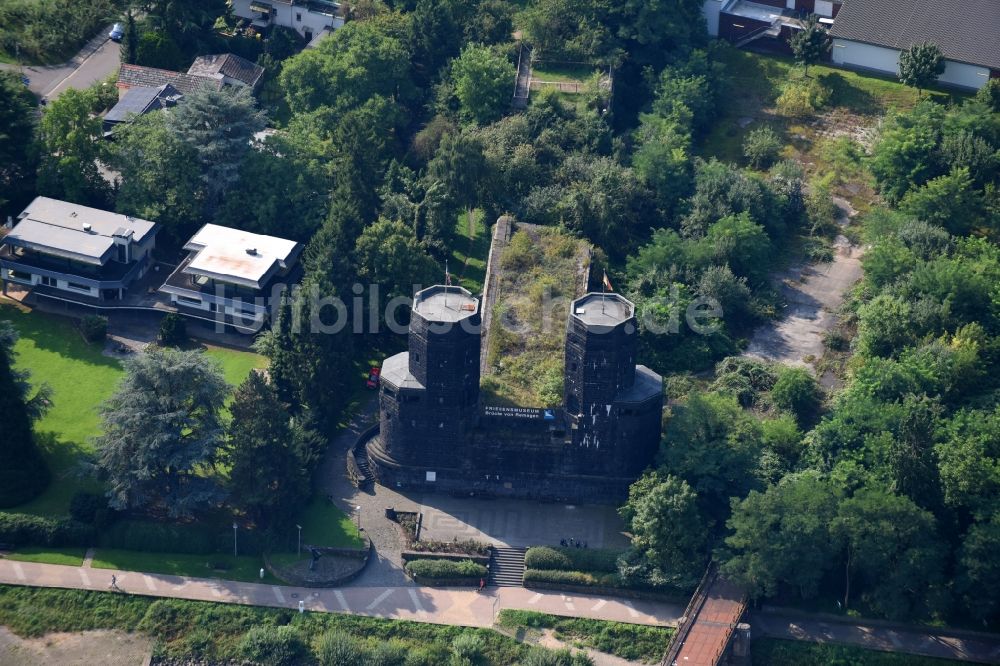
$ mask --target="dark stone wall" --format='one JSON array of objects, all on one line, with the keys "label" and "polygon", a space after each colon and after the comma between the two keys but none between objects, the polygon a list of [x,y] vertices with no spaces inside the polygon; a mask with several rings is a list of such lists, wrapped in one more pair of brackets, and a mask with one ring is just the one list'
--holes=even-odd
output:
[{"label": "dark stone wall", "polygon": [[[633,316],[614,327],[593,327],[570,315],[567,329],[565,384],[566,407],[545,419],[482,415],[479,404],[480,335],[478,314],[466,325],[441,326],[414,313],[410,324],[408,369],[424,388],[403,388],[384,383],[380,395],[380,435],[368,443],[368,454],[374,476],[385,486],[463,495],[484,495],[582,503],[616,503],[626,499],[629,484],[653,461],[659,444],[662,397],[659,393],[642,403],[622,403],[617,398],[636,381],[637,326]],[[435,481],[428,481],[428,472],[434,472]]]}]

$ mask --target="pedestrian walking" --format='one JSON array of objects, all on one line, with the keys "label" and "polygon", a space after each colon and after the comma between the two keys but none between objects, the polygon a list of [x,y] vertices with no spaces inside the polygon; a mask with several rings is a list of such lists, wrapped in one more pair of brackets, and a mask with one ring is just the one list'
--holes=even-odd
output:
[{"label": "pedestrian walking", "polygon": [[111,578],[111,582],[109,586],[110,589],[116,591],[122,591],[117,582],[117,577],[113,574]]},{"label": "pedestrian walking", "polygon": [[486,587],[486,583],[485,578],[481,578],[480,581],[478,591],[479,592],[481,593],[485,588]]}]

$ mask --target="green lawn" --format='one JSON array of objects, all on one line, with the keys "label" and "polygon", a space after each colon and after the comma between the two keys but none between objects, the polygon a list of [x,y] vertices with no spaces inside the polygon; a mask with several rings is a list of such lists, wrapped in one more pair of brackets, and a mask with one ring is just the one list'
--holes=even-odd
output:
[{"label": "green lawn", "polygon": [[[92,450],[91,439],[100,433],[100,424],[97,407],[112,394],[123,375],[121,362],[103,355],[101,345],[87,343],[75,328],[75,320],[28,310],[6,302],[0,304],[0,320],[10,320],[21,337],[16,346],[18,368],[30,370],[33,384],[46,383],[53,388],[52,408],[36,425],[38,440],[53,474],[53,483],[41,496],[12,510],[19,512],[50,516],[66,515],[72,495],[81,490],[100,491],[101,487],[95,480],[77,478],[74,473],[80,456]],[[234,386],[242,382],[252,367],[264,367],[265,358],[253,353],[207,346],[207,353],[221,363],[227,381]]]},{"label": "green lawn", "polygon": [[67,513],[71,496],[79,490],[96,490],[100,488],[95,481],[77,479],[72,474],[80,455],[92,449],[89,440],[99,433],[99,418],[95,407],[110,396],[123,374],[120,362],[101,355],[101,347],[86,342],[75,328],[73,320],[42,313],[28,312],[8,304],[0,304],[0,319],[11,321],[20,335],[16,348],[18,367],[30,371],[33,384],[46,383],[53,389],[52,408],[36,425],[36,432],[47,461],[53,473],[53,482],[47,491],[27,504],[17,507],[16,511],[41,515],[58,515]]},{"label": "green lawn", "polygon": [[26,562],[74,566],[80,567],[84,562],[86,548],[46,548],[24,547],[8,554],[5,559]]},{"label": "green lawn", "polygon": [[363,547],[363,542],[355,524],[356,518],[346,514],[325,498],[316,498],[303,510],[298,522],[302,527],[302,538],[303,544],[331,547],[358,548]]},{"label": "green lawn", "polygon": [[262,582],[258,571],[264,566],[262,558],[258,556],[234,556],[230,554],[213,553],[205,555],[199,554],[156,553],[110,549],[97,549],[92,565],[93,568],[143,572],[147,573],[222,579],[238,581],[274,583],[280,582],[267,571]]},{"label": "green lawn", "polygon": [[561,82],[577,82],[583,84],[595,74],[600,71],[596,66],[571,63],[549,62],[541,61],[532,64],[532,78],[540,81]]},{"label": "green lawn", "polygon": [[957,661],[870,650],[859,647],[834,644],[822,644],[799,641],[790,641],[775,639],[757,639],[752,641],[751,652],[752,663],[770,666],[826,666],[833,664],[844,666],[942,666],[959,663]]},{"label": "green lawn", "polygon": [[456,220],[455,235],[449,268],[458,283],[474,294],[482,293],[491,240],[490,230],[493,223],[486,224],[484,212],[479,209],[474,209],[472,215],[471,229],[467,214],[463,211]]}]

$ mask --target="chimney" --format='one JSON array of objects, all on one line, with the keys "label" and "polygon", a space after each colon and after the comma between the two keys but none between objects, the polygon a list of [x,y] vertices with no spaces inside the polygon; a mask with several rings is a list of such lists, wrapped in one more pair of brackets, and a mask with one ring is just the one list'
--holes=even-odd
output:
[{"label": "chimney", "polygon": [[89,234],[92,230],[92,225],[88,223],[84,223],[83,226],[83,230]]},{"label": "chimney", "polygon": [[246,248],[246,253],[251,256],[257,256],[257,249],[255,248]]}]

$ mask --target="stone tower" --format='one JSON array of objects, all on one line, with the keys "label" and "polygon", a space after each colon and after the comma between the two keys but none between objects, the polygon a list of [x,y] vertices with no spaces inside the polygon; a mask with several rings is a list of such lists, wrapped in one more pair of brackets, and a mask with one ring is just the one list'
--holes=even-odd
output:
[{"label": "stone tower", "polygon": [[618,294],[589,293],[572,303],[568,321],[565,357],[565,410],[572,443],[577,449],[575,459],[578,473],[630,476],[639,473],[650,463],[659,443],[660,421],[662,410],[662,378],[647,368],[635,365],[638,340],[638,328],[634,304]]},{"label": "stone tower", "polygon": [[373,462],[387,471],[394,468],[407,478],[399,480],[408,483],[434,482],[438,470],[461,468],[467,435],[476,422],[479,395],[480,315],[479,301],[462,287],[437,285],[420,291],[415,295],[409,329],[409,350],[385,360],[381,373],[379,446],[372,453]]}]

